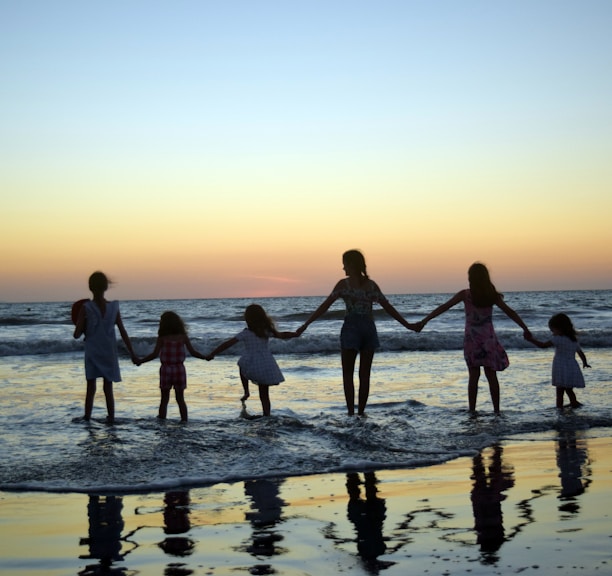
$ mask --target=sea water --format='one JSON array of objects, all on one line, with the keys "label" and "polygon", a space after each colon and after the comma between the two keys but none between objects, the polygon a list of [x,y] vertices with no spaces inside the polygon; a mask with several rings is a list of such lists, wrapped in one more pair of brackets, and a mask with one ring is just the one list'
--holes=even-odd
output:
[{"label": "sea water", "polygon": [[[542,350],[523,340],[521,329],[496,308],[493,322],[510,359],[510,367],[500,374],[502,415],[493,415],[486,380],[480,382],[477,415],[467,413],[467,372],[462,353],[464,315],[461,304],[430,323],[419,335],[407,330],[379,309],[374,312],[382,346],[374,360],[370,398],[365,418],[346,416],[339,355],[339,333],[344,313],[340,302],[296,340],[271,340],[271,347],[287,380],[271,389],[272,417],[260,419],[261,409],[255,385],[244,411],[239,401],[242,391],[236,363],[241,348],[236,346],[210,362],[187,358],[188,387],[185,394],[189,410],[189,423],[180,423],[176,404],[172,397],[166,422],[156,418],[159,395],[159,360],[134,367],[120,341],[122,382],[115,384],[116,424],[107,426],[103,391],[100,384],[91,422],[82,421],[84,395],[83,342],[72,338],[71,303],[0,303],[0,490],[88,491],[129,492],[162,490],[249,479],[368,469],[415,468],[473,454],[497,441],[537,432],[554,436],[561,430],[589,430],[591,434],[609,435],[612,419],[609,388],[612,365],[612,290],[505,293],[506,302],[520,314],[537,338],[548,338],[547,320],[556,312],[566,312],[572,319],[592,368],[585,369],[586,389],[576,391],[584,408],[559,411],[555,409],[555,392],[550,383],[551,349]],[[243,311],[252,299],[206,299],[192,300],[122,301],[121,315],[137,354],[143,356],[154,348],[160,313],[173,309],[185,320],[194,347],[205,354],[244,328]],[[281,330],[295,330],[322,301],[322,296],[258,299]],[[450,296],[444,294],[389,295],[390,302],[410,321],[417,321]]]}]

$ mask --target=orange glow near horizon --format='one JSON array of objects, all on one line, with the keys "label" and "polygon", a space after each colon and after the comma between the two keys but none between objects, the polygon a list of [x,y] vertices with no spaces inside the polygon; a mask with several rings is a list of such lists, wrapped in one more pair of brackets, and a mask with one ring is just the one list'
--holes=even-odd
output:
[{"label": "orange glow near horizon", "polygon": [[[175,26],[170,28],[159,9],[142,10],[138,3],[102,14],[93,7],[40,6],[35,14],[17,2],[10,8],[0,58],[4,75],[3,110],[0,126],[2,210],[0,232],[0,301],[68,301],[82,296],[90,272],[100,269],[116,280],[112,296],[119,299],[246,297],[328,294],[342,274],[341,254],[352,247],[364,251],[370,274],[386,293],[453,292],[465,286],[467,267],[476,260],[486,263],[499,290],[612,288],[612,186],[610,122],[612,115],[612,76],[603,74],[612,48],[607,5],[593,6],[587,11],[559,5],[552,21],[547,4],[534,5],[526,22],[522,8],[493,6],[485,12],[457,4],[441,12],[432,6],[396,3],[384,14],[373,4],[350,14],[332,2],[326,9],[325,33],[312,43],[312,30],[321,30],[320,10],[310,7],[280,9],[273,3],[244,4],[239,20],[228,5],[188,1],[172,10]],[[61,28],[48,26],[49,17],[64,23]],[[216,22],[202,34],[201,22]]]}]

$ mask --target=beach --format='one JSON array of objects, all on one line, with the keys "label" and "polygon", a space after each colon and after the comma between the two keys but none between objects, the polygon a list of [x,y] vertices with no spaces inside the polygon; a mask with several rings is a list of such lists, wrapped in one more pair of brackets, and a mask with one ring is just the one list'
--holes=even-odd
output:
[{"label": "beach", "polygon": [[[364,419],[346,416],[337,343],[343,310],[333,311],[299,339],[279,342],[273,350],[287,380],[271,391],[272,417],[262,419],[259,398],[253,392],[244,414],[239,401],[242,391],[236,365],[238,353],[223,354],[211,362],[187,358],[189,423],[181,424],[175,400],[171,399],[166,422],[155,418],[159,401],[159,363],[135,366],[121,350],[122,381],[115,384],[116,421],[108,426],[102,390],[96,396],[92,421],[83,422],[84,383],[82,341],[73,340],[69,303],[2,304],[0,312],[0,573],[10,575],[150,575],[281,574],[285,575],[366,574],[607,574],[611,572],[609,500],[612,486],[612,411],[609,392],[612,367],[609,291],[589,292],[514,293],[506,296],[538,336],[545,337],[546,321],[555,309],[566,309],[575,318],[591,368],[584,370],[586,388],[577,391],[583,408],[557,410],[550,378],[552,351],[539,350],[523,340],[519,327],[497,315],[496,328],[511,360],[510,367],[500,374],[502,414],[494,415],[486,382],[481,382],[476,414],[467,412],[465,363],[462,356],[463,311],[450,312],[421,334],[414,334],[381,313],[376,319],[382,345],[374,360],[371,394]],[[160,312],[175,309],[187,320],[194,347],[203,353],[242,329],[245,300],[135,301],[122,303],[122,315],[138,354],[147,354],[153,347]],[[282,330],[296,329],[320,299],[280,298],[265,301]],[[432,295],[394,295],[393,301],[407,318],[422,316],[444,298]]]},{"label": "beach", "polygon": [[369,470],[286,478],[270,478],[147,494],[0,493],[0,519],[2,550],[0,565],[3,574],[56,576],[72,574],[213,575],[250,574],[318,575],[323,574],[524,574],[609,574],[612,566],[609,496],[612,488],[612,438],[598,436],[596,431],[527,435],[486,448],[473,457],[462,457],[439,465],[405,470]]}]

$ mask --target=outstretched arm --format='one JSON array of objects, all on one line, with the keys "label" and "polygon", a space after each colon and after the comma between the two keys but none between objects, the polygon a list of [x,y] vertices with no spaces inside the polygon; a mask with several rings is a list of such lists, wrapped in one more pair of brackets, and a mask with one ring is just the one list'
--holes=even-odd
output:
[{"label": "outstretched arm", "polygon": [[417,324],[423,327],[431,320],[436,317],[442,314],[448,310],[464,300],[465,294],[465,289],[456,294],[446,302],[439,306],[431,312]]},{"label": "outstretched arm", "polygon": [[298,336],[302,334],[310,324],[316,320],[326,312],[330,307],[339,297],[336,293],[336,289],[339,283],[338,283],[333,291],[322,303],[311,315],[306,321],[296,332]]},{"label": "outstretched arm", "polygon": [[201,359],[205,360],[207,357],[196,350],[193,346],[188,336],[185,336],[185,345],[191,356]]},{"label": "outstretched arm", "polygon": [[400,323],[408,329],[415,331],[419,331],[419,324],[413,324],[408,322],[387,299],[383,297],[379,302],[381,306],[389,315]]},{"label": "outstretched arm", "polygon": [[156,342],[156,345],[154,349],[150,354],[139,360],[140,364],[151,361],[152,360],[158,357],[161,349],[161,340],[159,337]]},{"label": "outstretched arm", "polygon": [[542,341],[538,340],[532,336],[530,332],[529,332],[524,335],[526,340],[530,342],[536,346],[540,348],[548,348],[553,346],[553,342],[551,341]]},{"label": "outstretched arm", "polygon": [[498,299],[496,303],[499,308],[511,319],[518,325],[523,329],[525,337],[529,340],[528,336],[532,336],[527,326],[517,312],[512,309],[511,307],[506,304],[501,295],[498,295]]},{"label": "outstretched arm", "polygon": [[208,361],[212,360],[217,355],[234,345],[238,342],[238,338],[234,337],[229,339],[222,343],[218,346],[209,354],[203,357]]},{"label": "outstretched arm", "polygon": [[583,364],[583,368],[590,368],[590,366],[587,361],[586,356],[582,350],[581,348],[578,348],[577,352]]},{"label": "outstretched arm", "polygon": [[278,331],[274,330],[273,335],[275,338],[284,339],[288,339],[295,338],[299,336],[297,332],[283,331]]},{"label": "outstretched arm", "polygon": [[127,348],[132,360],[135,364],[139,361],[135,354],[129,337],[125,328],[122,321],[120,313],[118,311],[116,322],[118,328],[121,336]]}]

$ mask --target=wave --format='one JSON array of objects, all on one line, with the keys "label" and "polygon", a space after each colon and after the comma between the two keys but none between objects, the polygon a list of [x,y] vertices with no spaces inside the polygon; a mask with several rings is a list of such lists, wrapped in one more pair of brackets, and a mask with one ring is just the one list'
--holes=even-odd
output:
[{"label": "wave", "polygon": [[[160,423],[149,419],[120,419],[111,427],[96,421],[85,423],[76,420],[67,428],[66,437],[57,438],[58,450],[47,449],[45,457],[24,459],[14,455],[0,463],[0,490],[21,491],[138,493],[265,478],[344,472],[353,470],[415,468],[437,464],[463,456],[469,456],[494,443],[506,440],[527,441],[535,435],[553,438],[587,430],[595,436],[598,429],[607,436],[612,420],[608,411],[559,415],[555,409],[505,414],[500,418],[492,415],[469,417],[462,411],[437,408],[413,401],[373,405],[370,418],[348,418],[333,414],[319,415],[313,418],[300,417],[290,411],[259,420],[232,419],[190,421],[187,426],[169,422]],[[446,422],[445,426],[426,426],[432,420]]]},{"label": "wave", "polygon": [[[423,334],[418,336],[388,335],[380,338],[380,352],[438,352],[450,350],[463,351],[463,334]],[[62,340],[41,338],[25,343],[21,341],[0,342],[0,357],[60,354],[71,354],[83,351],[83,342],[71,339]],[[270,348],[275,356],[310,354],[332,354],[340,351],[340,343],[337,335],[325,335],[314,338],[303,337],[288,341],[270,341]],[[581,340],[581,344],[584,349],[612,348],[612,332],[607,331],[596,334],[591,334]],[[535,349],[534,345],[525,341],[520,334],[510,334],[501,338],[506,351]],[[131,337],[132,344],[137,354],[143,356],[154,349],[156,337]],[[201,338],[190,338],[196,349],[206,354],[223,340],[218,338]],[[222,353],[228,356],[238,356],[240,352],[239,346]],[[120,339],[118,345],[120,356],[128,357],[127,350]]]},{"label": "wave", "polygon": [[[425,332],[417,335],[402,331],[391,333],[380,333],[380,352],[417,351],[434,351],[463,350],[463,332]],[[70,338],[61,339],[40,337],[26,342],[22,340],[0,341],[0,357],[58,354],[68,354],[82,351],[84,342]],[[335,333],[319,335],[306,334],[299,338],[283,341],[274,339],[270,340],[270,348],[275,355],[326,354],[339,352],[339,336]],[[581,344],[584,350],[612,348],[612,330],[597,330],[582,335]],[[499,337],[507,351],[535,349],[532,344],[524,340],[521,333],[511,332],[498,332]],[[137,354],[142,356],[149,353],[155,347],[156,335],[131,337],[132,344]],[[191,336],[193,345],[203,353],[210,351],[224,339],[214,336],[203,337]],[[223,353],[235,357],[240,354],[240,347],[235,347]],[[119,352],[124,356],[128,355],[122,341],[118,339]],[[545,340],[547,335],[535,335]]]}]

